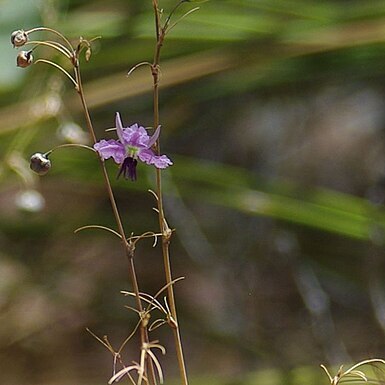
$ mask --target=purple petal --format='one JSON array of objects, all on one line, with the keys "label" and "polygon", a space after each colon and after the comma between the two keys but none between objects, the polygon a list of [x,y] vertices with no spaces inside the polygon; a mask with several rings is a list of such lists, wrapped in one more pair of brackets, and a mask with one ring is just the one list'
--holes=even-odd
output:
[{"label": "purple petal", "polygon": [[125,156],[125,147],[119,142],[115,140],[111,139],[107,141],[103,139],[103,140],[100,141],[94,144],[94,148],[99,154],[103,159],[107,159],[111,157],[113,158],[115,162],[119,164],[123,163]]},{"label": "purple petal", "polygon": [[155,156],[154,161],[154,166],[160,169],[164,169],[173,164],[173,163],[166,155],[162,155],[160,156]]},{"label": "purple petal", "polygon": [[148,149],[144,149],[146,150],[141,150],[138,154],[139,159],[143,162],[150,165],[153,165],[158,168],[163,169],[173,164],[171,160],[165,155],[163,155],[159,156],[154,154],[152,150]]},{"label": "purple petal", "polygon": [[140,148],[146,148],[148,144],[149,140],[149,137],[144,127],[140,126],[137,125],[139,124],[135,124],[131,126],[123,129],[122,136],[122,143],[135,147]]},{"label": "purple petal", "polygon": [[121,142],[123,143],[123,127],[121,119],[119,112],[117,112],[116,115],[115,123],[118,137]]},{"label": "purple petal", "polygon": [[153,164],[152,162],[155,155],[152,150],[148,149],[141,149],[138,154],[138,158],[143,162],[150,165]]},{"label": "purple petal", "polygon": [[154,145],[158,138],[160,134],[160,130],[161,126],[159,125],[154,133],[150,138],[148,142],[147,147],[150,148]]}]

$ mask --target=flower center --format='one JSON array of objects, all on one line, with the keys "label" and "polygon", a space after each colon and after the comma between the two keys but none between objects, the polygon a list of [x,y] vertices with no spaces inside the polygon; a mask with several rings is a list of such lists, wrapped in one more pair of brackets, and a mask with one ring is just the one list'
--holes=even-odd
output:
[{"label": "flower center", "polygon": [[127,145],[125,146],[126,152],[126,157],[130,157],[134,159],[137,159],[138,154],[139,150],[139,148],[131,145]]}]

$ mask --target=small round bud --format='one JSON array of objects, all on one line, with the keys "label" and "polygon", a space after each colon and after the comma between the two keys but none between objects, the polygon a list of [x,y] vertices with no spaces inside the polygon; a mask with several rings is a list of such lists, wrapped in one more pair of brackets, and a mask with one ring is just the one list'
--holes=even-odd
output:
[{"label": "small round bud", "polygon": [[51,161],[48,159],[46,154],[38,153],[36,153],[31,156],[30,161],[30,168],[35,172],[40,175],[44,175],[47,174],[51,167]]},{"label": "small round bud", "polygon": [[20,47],[24,45],[28,40],[28,36],[27,33],[23,30],[17,30],[11,33],[11,42],[14,47]]},{"label": "small round bud", "polygon": [[20,67],[24,68],[27,67],[32,64],[33,60],[32,51],[20,51],[18,55],[17,56],[17,66]]}]

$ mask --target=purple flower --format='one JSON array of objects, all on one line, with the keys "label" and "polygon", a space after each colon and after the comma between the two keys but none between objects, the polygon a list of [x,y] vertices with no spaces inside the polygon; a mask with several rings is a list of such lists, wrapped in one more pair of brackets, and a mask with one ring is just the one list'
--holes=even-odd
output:
[{"label": "purple flower", "polygon": [[149,165],[153,165],[159,169],[163,169],[174,163],[165,155],[158,156],[153,152],[152,147],[158,139],[160,132],[160,125],[156,130],[152,137],[149,136],[145,128],[137,124],[127,127],[123,127],[119,113],[116,113],[116,127],[118,139],[102,140],[94,144],[94,149],[98,152],[102,159],[107,159],[112,157],[116,163],[120,165],[118,177],[123,174],[124,177],[135,181],[137,177],[136,172],[136,167],[139,160]]}]

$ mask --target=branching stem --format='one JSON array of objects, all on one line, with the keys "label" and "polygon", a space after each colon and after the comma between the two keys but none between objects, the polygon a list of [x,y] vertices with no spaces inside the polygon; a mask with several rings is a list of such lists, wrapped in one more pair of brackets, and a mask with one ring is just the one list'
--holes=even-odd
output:
[{"label": "branching stem", "polygon": [[[156,188],[158,215],[160,230],[162,234],[162,248],[163,260],[167,285],[168,301],[169,301],[171,314],[175,322],[172,329],[173,331],[176,351],[181,380],[183,385],[188,385],[188,381],[182,345],[177,317],[177,313],[175,299],[169,249],[170,240],[172,233],[171,229],[168,227],[164,212],[162,185],[161,169],[156,168]],[[160,122],[159,113],[159,75],[160,55],[169,22],[170,15],[162,28],[160,21],[160,14],[158,0],[152,0],[155,17],[156,43],[153,62],[151,67],[153,79],[153,101],[154,127],[158,127]],[[155,145],[157,153],[160,156],[160,144],[159,139]]]},{"label": "branching stem", "polygon": [[64,35],[57,31],[53,29],[46,27],[36,27],[34,28],[24,32],[26,32],[26,34],[28,34],[39,31],[45,31],[50,32],[60,37],[64,42],[67,46],[70,51],[74,50],[73,49],[72,45],[69,41]]},{"label": "branching stem", "polygon": [[[143,314],[143,308],[140,296],[139,287],[134,262],[134,251],[128,241],[114,195],[104,161],[100,156],[99,159],[102,171],[103,177],[107,190],[112,209],[118,229],[118,233],[120,234],[125,254],[128,260],[128,272],[135,296],[136,304],[139,314]],[[76,89],[81,100],[81,102],[85,116],[88,130],[93,143],[97,141],[95,133],[85,98],[81,78],[79,65],[77,59],[74,69],[76,82],[78,86]],[[149,343],[148,330],[141,321],[140,326],[140,331],[141,347]],[[152,384],[156,384],[155,374],[153,365],[151,359],[148,359],[149,377]]]}]

